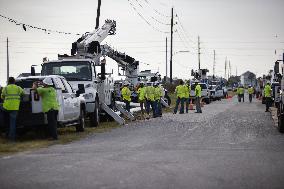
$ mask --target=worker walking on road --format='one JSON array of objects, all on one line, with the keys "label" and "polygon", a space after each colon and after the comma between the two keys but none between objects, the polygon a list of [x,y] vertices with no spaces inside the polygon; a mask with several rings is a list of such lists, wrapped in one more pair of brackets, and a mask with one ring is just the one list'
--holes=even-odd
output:
[{"label": "worker walking on road", "polygon": [[56,91],[53,86],[54,86],[53,82],[51,77],[46,77],[40,84],[44,85],[42,86],[44,87],[38,87],[39,82],[35,82],[33,85],[33,89],[36,90],[39,95],[42,99],[42,107],[43,111],[47,116],[48,126],[50,133],[50,134],[54,141],[58,139],[57,128],[57,117],[59,108],[59,104],[58,104]]},{"label": "worker walking on road", "polygon": [[124,86],[121,91],[122,98],[124,103],[125,103],[126,107],[125,109],[129,112],[130,112],[130,108],[131,96],[131,92],[129,88],[129,84],[126,80],[124,83]]},{"label": "worker walking on road", "polygon": [[252,102],[252,98],[254,93],[254,88],[250,86],[249,87],[248,89],[249,99],[250,104]]},{"label": "worker walking on road", "polygon": [[1,97],[4,101],[3,106],[3,110],[1,106],[2,111],[5,111],[9,116],[9,132],[8,136],[9,140],[14,141],[16,140],[16,124],[17,116],[20,106],[21,96],[25,95],[24,94],[24,92],[22,88],[16,85],[15,86],[15,81],[14,77],[9,77],[7,86],[3,88],[1,95]]},{"label": "worker walking on road", "polygon": [[202,90],[201,87],[197,81],[195,84],[195,98],[196,108],[196,112],[194,113],[202,113],[201,106],[201,94]]},{"label": "worker walking on road", "polygon": [[159,86],[159,82],[156,81],[154,84],[155,92],[155,99],[156,109],[156,113],[155,117],[162,117],[162,112],[161,99],[163,95],[162,90]]},{"label": "worker walking on road", "polygon": [[184,86],[184,98],[186,106],[186,113],[188,113],[190,100],[190,89],[191,91],[190,81],[188,81]]},{"label": "worker walking on road", "polygon": [[155,91],[154,87],[153,87],[151,82],[147,82],[147,87],[145,89],[146,105],[146,107],[147,117],[145,118],[149,119],[150,117],[150,105],[152,108],[153,116],[154,118],[156,114],[156,110],[155,95]]},{"label": "worker walking on road", "polygon": [[243,101],[244,103],[244,91],[245,93],[244,88],[242,84],[239,89],[240,97]]},{"label": "worker walking on road", "polygon": [[144,119],[144,106],[146,109],[145,98],[145,89],[144,84],[142,81],[139,85],[139,87],[137,91],[138,96],[138,100],[140,104],[141,112],[141,118]]},{"label": "worker walking on road", "polygon": [[269,108],[271,105],[271,100],[272,102],[271,98],[271,94],[272,90],[269,82],[267,82],[264,88],[264,94],[266,105],[266,111],[264,112],[269,112]]},{"label": "worker walking on road", "polygon": [[177,96],[177,98],[175,108],[173,113],[176,114],[180,103],[180,112],[178,113],[183,114],[184,112],[184,94],[185,96],[184,92],[185,94],[184,90],[184,86],[182,85],[185,83],[181,80],[180,79],[179,85],[176,87],[175,92]]}]

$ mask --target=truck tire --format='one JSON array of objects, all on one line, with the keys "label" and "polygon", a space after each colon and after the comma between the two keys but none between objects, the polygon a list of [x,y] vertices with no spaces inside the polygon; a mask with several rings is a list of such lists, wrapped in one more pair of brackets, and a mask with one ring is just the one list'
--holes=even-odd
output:
[{"label": "truck tire", "polygon": [[76,126],[76,132],[84,132],[85,126],[85,112],[82,108],[80,112],[79,124],[77,125]]},{"label": "truck tire", "polygon": [[210,104],[210,98],[206,98],[205,101],[206,104]]},{"label": "truck tire", "polygon": [[99,104],[97,100],[95,103],[95,106],[94,111],[95,112],[91,113],[90,118],[91,127],[97,127],[99,124]]},{"label": "truck tire", "polygon": [[284,113],[280,113],[278,116],[278,129],[280,133],[284,133]]}]

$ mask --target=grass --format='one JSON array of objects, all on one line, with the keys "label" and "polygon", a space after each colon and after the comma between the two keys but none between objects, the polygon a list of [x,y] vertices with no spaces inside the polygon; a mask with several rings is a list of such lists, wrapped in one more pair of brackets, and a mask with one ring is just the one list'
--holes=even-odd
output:
[{"label": "grass", "polygon": [[76,132],[76,131],[75,127],[71,127],[61,128],[58,129],[58,134],[59,140],[55,141],[51,141],[46,138],[42,133],[34,132],[36,131],[31,131],[18,138],[16,142],[9,142],[2,134],[0,137],[0,155],[6,155],[20,152],[29,151],[37,149],[46,147],[57,144],[66,144],[86,137],[95,133],[99,133],[108,132],[115,128],[121,127],[115,122],[103,122],[105,123],[101,123],[99,127],[86,127],[84,132]]}]

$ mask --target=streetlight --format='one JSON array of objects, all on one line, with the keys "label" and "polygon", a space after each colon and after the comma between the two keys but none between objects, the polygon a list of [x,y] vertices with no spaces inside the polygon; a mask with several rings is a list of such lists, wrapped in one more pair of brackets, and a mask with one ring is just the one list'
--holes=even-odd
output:
[{"label": "streetlight", "polygon": [[[175,52],[172,56],[174,56],[180,53],[190,53],[190,51],[186,50],[183,50]],[[173,80],[172,79],[172,66],[170,66],[170,82],[171,84]]]}]

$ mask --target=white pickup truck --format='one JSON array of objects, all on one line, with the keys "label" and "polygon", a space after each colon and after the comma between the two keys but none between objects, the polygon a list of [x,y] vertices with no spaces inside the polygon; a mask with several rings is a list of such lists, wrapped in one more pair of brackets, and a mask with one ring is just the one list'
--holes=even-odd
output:
[{"label": "white pickup truck", "polygon": [[[209,104],[211,102],[210,97],[208,86],[206,83],[199,83],[199,84],[202,90],[201,93],[202,102],[203,101],[207,104]],[[190,98],[193,99],[195,98],[195,84],[193,83],[192,82],[191,87]]]},{"label": "white pickup truck", "polygon": [[[49,76],[47,77],[51,77],[57,94],[57,99],[60,106],[57,119],[58,121],[58,126],[75,126],[78,133],[84,131],[85,125],[85,113],[86,109],[85,102],[84,98],[78,96],[82,93],[84,93],[84,88],[79,89],[78,91],[74,91],[71,86],[65,78],[61,76],[55,75]],[[48,76],[28,76],[30,77],[24,77],[16,78],[16,84],[24,89],[25,94],[21,102],[17,122],[17,127],[35,127],[47,124],[47,120],[46,116],[42,111],[42,103],[41,98],[32,88],[33,83],[42,80]]]}]

